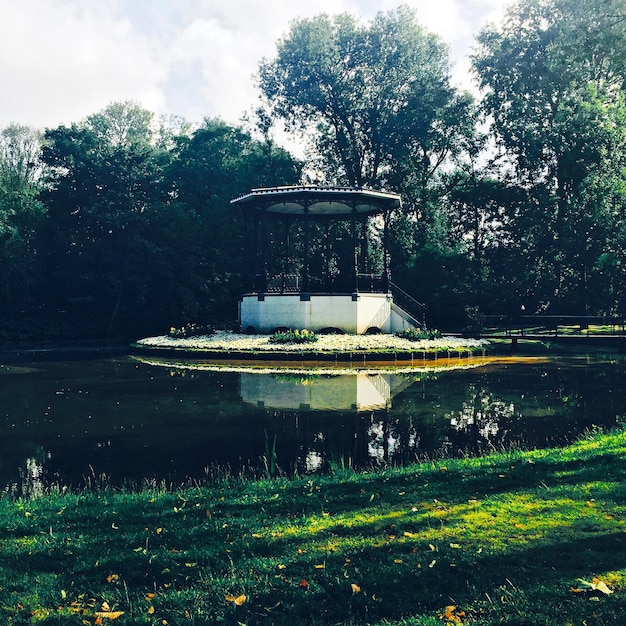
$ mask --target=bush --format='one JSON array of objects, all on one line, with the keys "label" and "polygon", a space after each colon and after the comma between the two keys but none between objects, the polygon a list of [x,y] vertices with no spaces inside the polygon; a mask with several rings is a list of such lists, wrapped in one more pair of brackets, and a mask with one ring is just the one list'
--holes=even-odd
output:
[{"label": "bush", "polygon": [[438,329],[415,328],[411,328],[396,333],[397,337],[413,341],[437,339],[441,337],[441,333]]},{"label": "bush", "polygon": [[313,343],[318,341],[317,335],[312,331],[305,329],[301,330],[293,330],[279,331],[270,336],[269,343],[282,344],[292,344]]},{"label": "bush", "polygon": [[180,339],[188,338],[197,336],[214,334],[215,331],[213,327],[209,325],[199,325],[192,323],[191,323],[179,328],[171,327],[169,330],[168,336],[173,338]]}]

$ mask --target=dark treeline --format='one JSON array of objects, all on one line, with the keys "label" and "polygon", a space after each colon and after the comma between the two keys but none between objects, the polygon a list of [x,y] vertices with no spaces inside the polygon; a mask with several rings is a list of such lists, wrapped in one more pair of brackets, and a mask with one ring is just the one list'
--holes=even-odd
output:
[{"label": "dark treeline", "polygon": [[[116,103],[78,123],[41,132],[14,124],[0,132],[0,340],[119,337],[161,333],[171,326],[194,322],[233,327],[247,269],[241,218],[229,205],[230,199],[255,187],[315,182],[393,190],[402,193],[404,207],[394,215],[391,231],[393,281],[429,306],[429,324],[444,327],[463,326],[467,307],[487,313],[624,314],[626,306],[626,19],[623,0],[519,0],[499,26],[486,27],[478,36],[472,63],[481,96],[478,100],[452,86],[446,45],[422,28],[409,8],[402,7],[364,23],[348,15],[298,20],[278,43],[275,58],[261,60],[258,78],[262,103],[250,125],[232,126],[211,118],[194,127],[177,118],[159,120],[133,102]],[[301,163],[271,139],[279,122],[308,149]],[[372,246],[380,243],[373,223]]]}]

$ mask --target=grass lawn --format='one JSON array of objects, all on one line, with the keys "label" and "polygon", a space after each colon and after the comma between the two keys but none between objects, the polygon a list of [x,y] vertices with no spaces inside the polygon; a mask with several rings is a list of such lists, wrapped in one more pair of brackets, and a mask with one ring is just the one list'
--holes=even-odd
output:
[{"label": "grass lawn", "polygon": [[259,480],[219,479],[210,484],[180,488],[148,486],[138,492],[113,490],[105,487],[74,493],[54,493],[30,500],[0,499],[0,624],[259,624],[496,625],[618,625],[626,614],[626,431],[590,436],[565,449],[507,453],[478,459],[431,463],[361,474],[339,468],[331,476]]}]

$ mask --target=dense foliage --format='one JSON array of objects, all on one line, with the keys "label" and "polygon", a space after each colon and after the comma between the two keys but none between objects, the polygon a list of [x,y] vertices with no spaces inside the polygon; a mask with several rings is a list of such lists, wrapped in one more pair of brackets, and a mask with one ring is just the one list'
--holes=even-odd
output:
[{"label": "dense foliage", "polygon": [[[421,27],[412,11],[404,6],[365,23],[349,15],[298,20],[278,43],[275,58],[261,61],[258,78],[263,101],[253,130],[208,118],[195,127],[179,119],[159,120],[133,102],[114,103],[83,121],[42,132],[13,124],[0,132],[0,340],[143,335],[193,323],[225,327],[235,325],[237,300],[250,270],[241,218],[229,205],[230,199],[255,187],[307,182],[358,185],[401,192],[404,206],[391,217],[390,244],[393,280],[417,300],[428,304],[428,323],[445,328],[466,326],[465,310],[489,314],[623,314],[626,303],[626,12],[620,0],[517,0],[500,25],[491,25],[478,34],[473,66],[480,91],[479,101],[453,87],[445,44]],[[341,276],[341,264],[351,251],[349,224],[310,227],[312,270]],[[272,141],[272,126],[280,121],[308,148],[304,166]],[[371,224],[370,247],[380,250],[382,239],[380,224]],[[269,234],[278,249],[286,236],[279,228]],[[325,241],[335,240],[336,257],[323,255]],[[268,256],[268,268],[281,270],[279,255]],[[287,270],[295,275],[301,269],[295,256]]]}]

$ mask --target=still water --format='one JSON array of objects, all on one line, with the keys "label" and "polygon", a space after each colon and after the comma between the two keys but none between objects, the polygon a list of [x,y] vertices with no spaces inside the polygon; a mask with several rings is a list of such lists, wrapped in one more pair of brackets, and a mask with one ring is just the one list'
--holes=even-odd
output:
[{"label": "still water", "polygon": [[497,359],[475,362],[465,360],[462,368],[443,367],[401,373],[392,370],[308,375],[304,372],[208,371],[164,363],[152,364],[125,358],[0,366],[0,489],[23,494],[49,484],[81,486],[104,474],[109,484],[139,483],[153,479],[176,483],[217,470],[262,472],[264,457],[275,442],[275,459],[283,472],[322,472],[334,464],[348,464],[357,468],[505,449],[512,446],[531,448],[562,444],[595,427],[612,428],[626,419],[626,362],[618,357],[542,359]]}]

